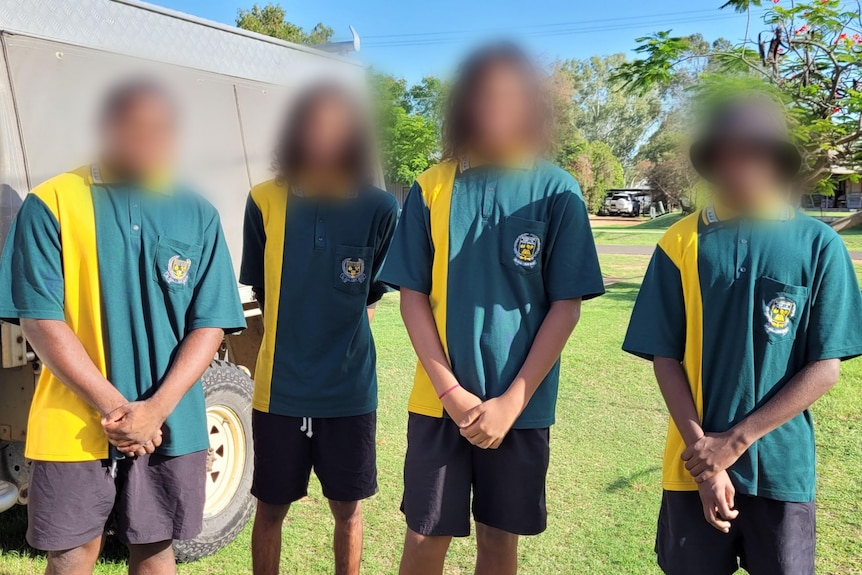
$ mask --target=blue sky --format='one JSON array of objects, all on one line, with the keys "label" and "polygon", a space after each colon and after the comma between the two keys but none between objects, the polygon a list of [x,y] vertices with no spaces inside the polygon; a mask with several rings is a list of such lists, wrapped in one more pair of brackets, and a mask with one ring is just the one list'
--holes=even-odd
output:
[{"label": "blue sky", "polygon": [[[415,81],[428,74],[447,76],[463,53],[478,41],[504,36],[520,39],[542,59],[549,61],[559,58],[583,58],[591,55],[630,51],[635,45],[634,38],[659,30],[672,29],[681,35],[700,31],[708,40],[723,36],[734,41],[740,40],[745,31],[745,17],[726,10],[718,10],[723,0],[441,0],[432,2],[381,0],[281,0],[291,21],[308,28],[320,21],[336,29],[336,39],[349,39],[349,25],[354,25],[364,43],[359,59],[376,68]],[[154,3],[201,17],[234,25],[238,8],[249,8],[254,0],[149,0]],[[756,22],[752,31],[756,33],[763,25]]]}]

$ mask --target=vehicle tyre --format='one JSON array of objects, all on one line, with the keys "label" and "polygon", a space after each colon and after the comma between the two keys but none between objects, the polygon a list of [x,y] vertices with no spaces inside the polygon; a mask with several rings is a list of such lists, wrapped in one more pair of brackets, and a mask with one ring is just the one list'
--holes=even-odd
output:
[{"label": "vehicle tyre", "polygon": [[175,541],[173,546],[178,561],[189,562],[213,554],[234,540],[250,519],[254,508],[254,501],[250,492],[253,472],[253,452],[251,418],[253,382],[246,371],[236,365],[222,361],[214,361],[201,378],[206,401],[208,430],[210,435],[210,446],[207,473],[206,499],[202,532],[197,538],[187,541]]}]

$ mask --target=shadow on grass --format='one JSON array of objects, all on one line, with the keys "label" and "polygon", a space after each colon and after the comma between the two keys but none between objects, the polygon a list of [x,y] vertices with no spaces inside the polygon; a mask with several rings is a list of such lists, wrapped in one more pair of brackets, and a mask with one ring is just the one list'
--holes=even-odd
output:
[{"label": "shadow on grass", "polygon": [[628,302],[634,304],[641,286],[641,282],[620,281],[607,286],[607,291],[601,298]]},{"label": "shadow on grass", "polygon": [[636,472],[628,476],[621,477],[607,486],[605,490],[606,492],[611,493],[631,488],[635,482],[639,479],[662,469],[661,466],[654,466],[649,468]]},{"label": "shadow on grass", "polygon": [[[8,553],[22,557],[31,558],[45,558],[48,553],[30,547],[26,541],[27,521],[27,510],[25,506],[16,506],[0,515],[0,556]],[[107,563],[126,563],[128,559],[128,549],[114,537],[108,536],[99,561]]]}]

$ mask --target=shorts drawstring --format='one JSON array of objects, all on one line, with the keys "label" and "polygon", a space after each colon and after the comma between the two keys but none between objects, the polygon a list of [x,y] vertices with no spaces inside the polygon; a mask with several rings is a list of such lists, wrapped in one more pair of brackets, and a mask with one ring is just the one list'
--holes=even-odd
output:
[{"label": "shorts drawstring", "polygon": [[117,475],[118,460],[116,459],[112,459],[111,462],[109,469],[109,473],[112,479],[116,479]]},{"label": "shorts drawstring", "polygon": [[312,421],[312,417],[302,417],[302,424],[299,430],[306,434],[308,438],[313,438]]}]

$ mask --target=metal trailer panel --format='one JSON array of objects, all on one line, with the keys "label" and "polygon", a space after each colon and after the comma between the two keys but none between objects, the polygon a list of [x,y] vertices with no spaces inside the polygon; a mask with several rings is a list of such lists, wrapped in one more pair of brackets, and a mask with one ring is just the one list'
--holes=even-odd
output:
[{"label": "metal trailer panel", "polygon": [[25,35],[173,64],[273,84],[296,83],[304,73],[315,74],[328,67],[361,67],[355,61],[311,48],[294,44],[144,3],[128,0],[3,0],[0,4],[0,30],[15,34]]}]

